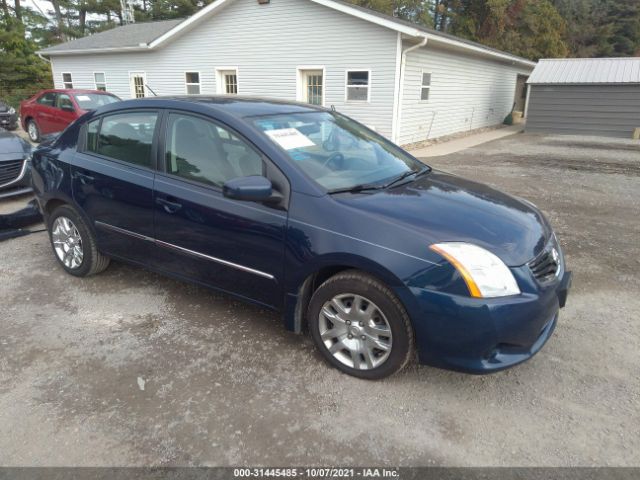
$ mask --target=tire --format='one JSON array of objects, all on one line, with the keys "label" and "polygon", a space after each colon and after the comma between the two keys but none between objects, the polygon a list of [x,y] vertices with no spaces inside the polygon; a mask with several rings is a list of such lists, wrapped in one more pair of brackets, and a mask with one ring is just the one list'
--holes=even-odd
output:
[{"label": "tire", "polygon": [[29,119],[26,124],[26,130],[29,137],[32,142],[39,142],[41,137],[40,131],[38,126],[34,119]]},{"label": "tire", "polygon": [[333,366],[345,373],[360,378],[374,380],[385,378],[403,369],[412,357],[414,350],[414,335],[410,320],[403,306],[390,289],[373,277],[357,270],[350,270],[338,274],[325,281],[313,294],[307,312],[308,325],[314,342],[325,359]]},{"label": "tire", "polygon": [[89,276],[105,271],[111,260],[98,251],[95,237],[84,220],[75,209],[68,205],[61,205],[55,209],[49,217],[48,228],[50,241],[55,258],[67,273],[79,277]]}]

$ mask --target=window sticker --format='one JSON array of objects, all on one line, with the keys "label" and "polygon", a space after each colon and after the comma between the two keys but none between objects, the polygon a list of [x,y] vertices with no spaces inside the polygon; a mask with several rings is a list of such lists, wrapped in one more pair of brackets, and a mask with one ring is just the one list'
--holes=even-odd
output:
[{"label": "window sticker", "polygon": [[301,161],[308,160],[309,156],[304,153],[303,151],[296,149],[292,149],[289,153],[290,157],[294,160],[297,161]]},{"label": "window sticker", "polygon": [[91,101],[91,98],[85,95],[77,95],[76,98],[79,101]]},{"label": "window sticker", "polygon": [[286,150],[290,150],[303,147],[307,147],[316,145],[310,139],[295,128],[283,128],[285,129],[269,130],[265,132],[269,137],[279,145]]}]

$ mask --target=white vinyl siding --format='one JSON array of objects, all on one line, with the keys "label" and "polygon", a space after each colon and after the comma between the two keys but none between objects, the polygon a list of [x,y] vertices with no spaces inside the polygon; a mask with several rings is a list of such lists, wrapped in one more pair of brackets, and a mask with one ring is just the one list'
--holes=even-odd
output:
[{"label": "white vinyl siding", "polygon": [[[437,49],[430,46],[411,51],[407,56],[403,89],[398,144],[409,144],[464,131],[500,124],[511,110],[514,102],[517,74],[529,75],[531,71],[487,58],[477,57],[451,50]],[[422,100],[425,73],[430,74],[428,100]],[[405,43],[403,47],[406,48],[412,44]]]},{"label": "white vinyl siding", "polygon": [[[51,56],[57,87],[62,83],[61,72],[72,72],[76,88],[94,88],[93,71],[104,71],[109,81],[109,91],[123,98],[131,98],[131,90],[128,71],[146,71],[146,85],[159,95],[183,95],[185,91],[185,70],[200,72],[200,94],[218,94],[218,69],[227,65],[237,67],[238,93],[248,96],[265,96],[295,101],[298,93],[297,66],[311,64],[325,66],[323,92],[325,105],[361,121],[386,136],[391,136],[396,65],[397,34],[393,31],[306,0],[272,0],[269,4],[261,5],[255,0],[237,0],[189,31],[168,41],[167,45],[156,51],[132,53],[93,53],[85,55]],[[369,102],[347,102],[345,98],[346,70],[370,70]],[[241,46],[232,49],[229,45]]]}]

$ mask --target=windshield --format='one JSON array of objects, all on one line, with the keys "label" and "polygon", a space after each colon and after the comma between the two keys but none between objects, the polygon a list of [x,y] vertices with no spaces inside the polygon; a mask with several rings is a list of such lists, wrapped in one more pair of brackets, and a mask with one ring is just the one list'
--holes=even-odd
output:
[{"label": "windshield", "polygon": [[82,110],[94,110],[99,107],[120,101],[119,97],[109,94],[87,93],[83,93],[81,94],[76,94],[75,98],[78,105]]},{"label": "windshield", "polygon": [[296,163],[306,174],[327,190],[344,190],[364,186],[382,186],[403,175],[422,171],[428,168],[382,137],[356,122],[334,112],[313,112],[284,114],[256,117],[252,122],[286,152],[290,159]]}]

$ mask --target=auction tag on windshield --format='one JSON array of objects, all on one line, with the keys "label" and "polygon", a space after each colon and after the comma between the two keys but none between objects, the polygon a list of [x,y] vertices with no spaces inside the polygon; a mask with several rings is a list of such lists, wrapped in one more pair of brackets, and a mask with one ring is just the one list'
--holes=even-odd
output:
[{"label": "auction tag on windshield", "polygon": [[304,147],[313,146],[315,145],[310,139],[295,128],[286,128],[284,129],[268,130],[264,132],[273,140],[286,150]]},{"label": "auction tag on windshield", "polygon": [[79,101],[89,101],[91,100],[90,97],[89,97],[85,95],[77,95],[76,98]]}]

